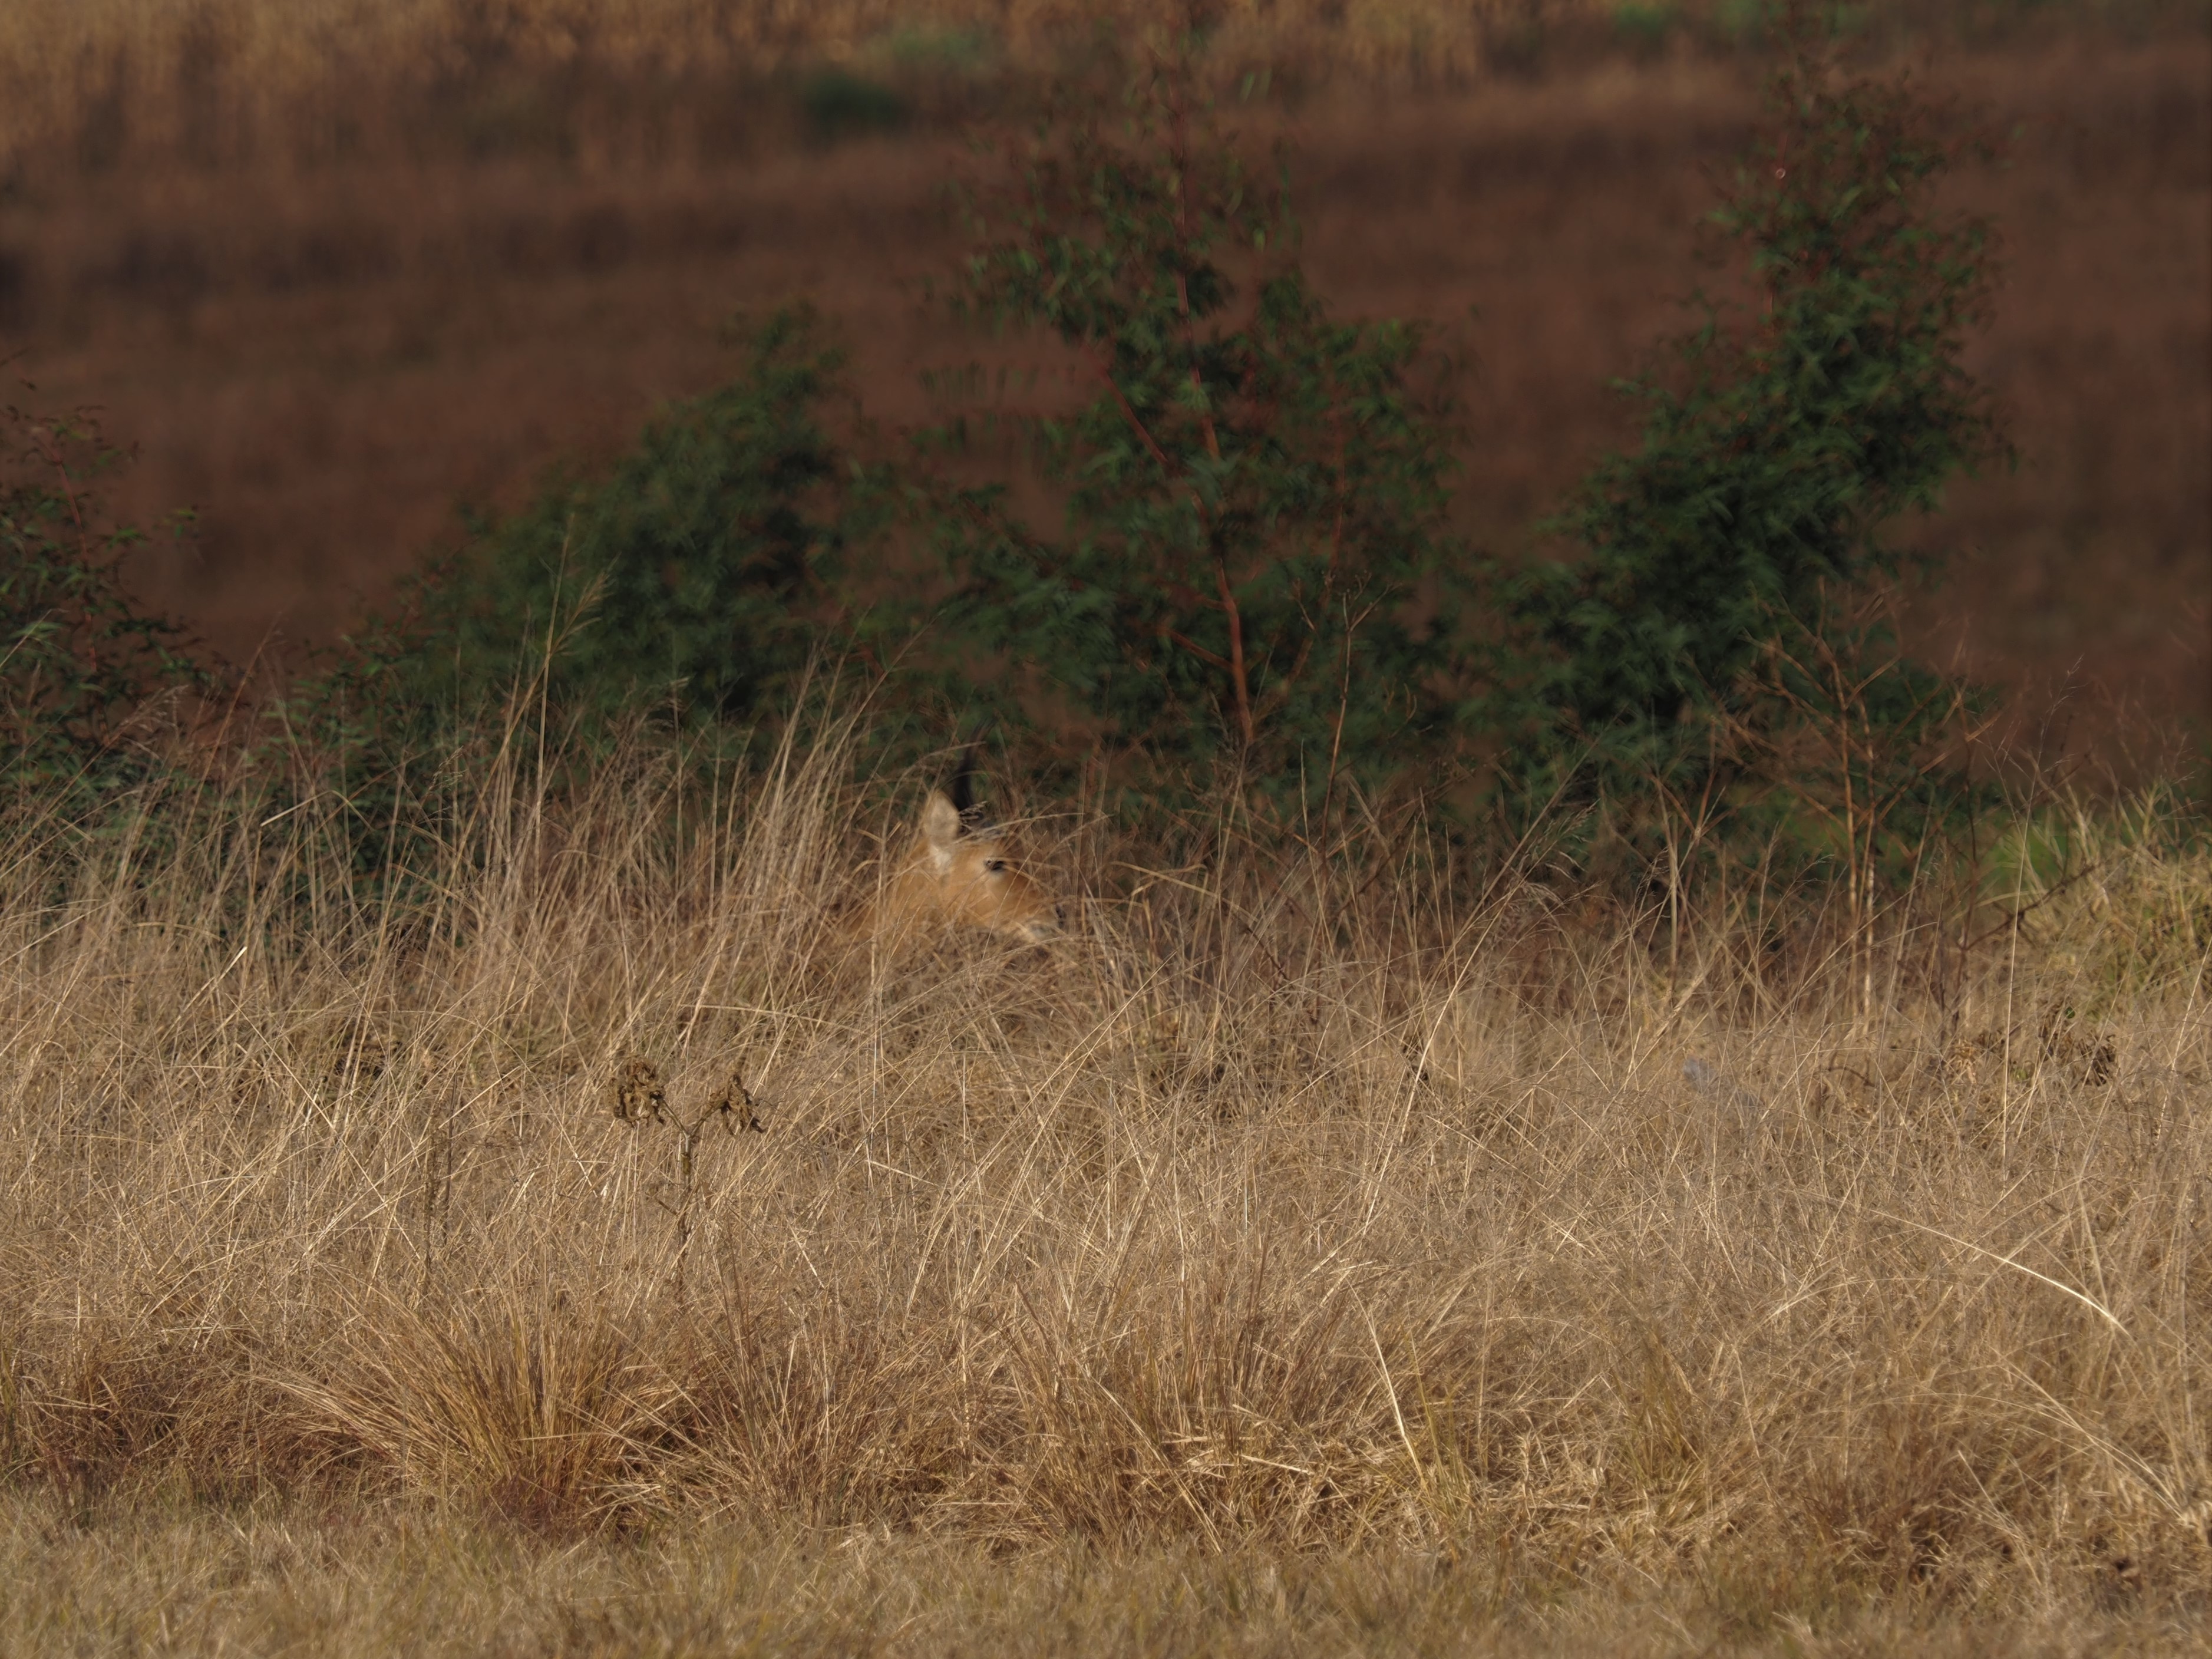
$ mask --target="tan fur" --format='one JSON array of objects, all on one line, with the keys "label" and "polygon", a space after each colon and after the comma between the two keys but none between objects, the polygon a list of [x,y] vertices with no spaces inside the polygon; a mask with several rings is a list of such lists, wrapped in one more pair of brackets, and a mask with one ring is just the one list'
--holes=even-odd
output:
[{"label": "tan fur", "polygon": [[933,789],[923,808],[915,839],[878,902],[864,914],[863,927],[879,945],[896,950],[948,927],[975,927],[1028,944],[1044,944],[1058,934],[1057,907],[1051,891],[1024,872],[1001,830],[969,828],[946,793]]}]

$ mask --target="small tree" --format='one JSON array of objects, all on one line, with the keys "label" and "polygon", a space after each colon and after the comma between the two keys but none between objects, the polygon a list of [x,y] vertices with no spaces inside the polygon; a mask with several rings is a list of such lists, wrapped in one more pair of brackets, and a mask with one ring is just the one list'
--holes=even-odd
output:
[{"label": "small tree", "polygon": [[[1682,385],[1632,385],[1650,407],[1640,450],[1601,462],[1556,526],[1583,550],[1581,558],[1531,571],[1509,596],[1520,661],[1487,712],[1514,734],[1512,769],[1533,798],[1723,799],[1745,755],[1774,750],[1777,723],[1797,719],[1808,696],[1776,695],[1778,665],[1822,662],[1844,684],[1866,678],[1851,659],[1881,639],[1830,627],[1828,618],[1856,611],[1851,594],[1899,574],[1905,560],[1886,532],[1906,509],[1930,510],[1951,477],[2002,452],[1984,395],[1960,362],[1966,333],[1984,316],[1991,288],[1985,224],[1938,216],[1929,199],[1955,152],[1909,87],[1837,82],[1802,26],[1772,88],[1777,128],[1744,161],[1715,221],[1742,249],[1761,307],[1746,326],[1709,301],[1703,326],[1676,346]],[[1896,705],[1915,722],[1946,700],[1918,684]],[[1869,753],[1915,750],[1917,742],[1875,745]]]},{"label": "small tree", "polygon": [[[1203,110],[1193,110],[1188,56],[1158,58],[1135,82],[1120,125],[1096,117],[1057,121],[1014,158],[1019,181],[964,272],[967,310],[998,323],[1049,330],[1072,353],[1089,391],[1073,410],[1014,417],[1066,509],[1059,534],[1038,534],[1015,515],[1003,484],[932,491],[932,535],[952,587],[935,612],[958,652],[993,655],[1014,671],[988,692],[1012,720],[1060,715],[1064,743],[1103,744],[1131,764],[1125,777],[1152,790],[1223,769],[1257,782],[1275,799],[1324,795],[1340,773],[1377,784],[1431,751],[1448,734],[1455,615],[1441,530],[1447,455],[1439,426],[1408,385],[1423,346],[1414,326],[1334,322],[1302,279],[1283,192],[1259,190]],[[963,428],[936,432],[940,446],[958,447]]]}]

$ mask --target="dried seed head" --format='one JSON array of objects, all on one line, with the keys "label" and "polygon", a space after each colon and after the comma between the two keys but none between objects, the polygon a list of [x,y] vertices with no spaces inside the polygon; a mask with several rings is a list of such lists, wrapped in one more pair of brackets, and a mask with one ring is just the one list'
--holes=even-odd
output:
[{"label": "dried seed head", "polygon": [[649,1060],[634,1056],[624,1061],[617,1074],[612,1112],[617,1120],[626,1121],[649,1116],[653,1121],[665,1121],[665,1095],[657,1070]]},{"label": "dried seed head", "polygon": [[764,1125],[759,1118],[757,1103],[744,1083],[740,1070],[733,1070],[723,1088],[708,1104],[708,1115],[723,1115],[733,1132],[742,1129],[764,1133]]},{"label": "dried seed head", "polygon": [[1946,1085],[1954,1089],[1972,1085],[1978,1079],[1980,1060],[1991,1045],[1986,1035],[1968,1035],[1957,1038],[1942,1057],[1940,1067],[1942,1078]]}]

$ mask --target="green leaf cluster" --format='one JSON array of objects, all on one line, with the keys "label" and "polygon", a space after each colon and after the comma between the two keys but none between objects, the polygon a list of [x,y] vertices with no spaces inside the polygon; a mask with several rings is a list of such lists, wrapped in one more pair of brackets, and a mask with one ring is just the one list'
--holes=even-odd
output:
[{"label": "green leaf cluster", "polygon": [[[1966,332],[1984,315],[1990,292],[1989,231],[1980,221],[1941,216],[1931,198],[1955,149],[1909,87],[1837,82],[1814,52],[1802,49],[1775,85],[1776,131],[1746,158],[1715,221],[1742,251],[1756,305],[1747,317],[1709,302],[1703,326],[1677,344],[1675,381],[1632,385],[1648,407],[1641,447],[1601,463],[1555,525],[1579,556],[1526,574],[1507,600],[1521,657],[1481,715],[1513,736],[1507,752],[1530,798],[1717,797],[1748,753],[1769,747],[1820,699],[1762,672],[1778,660],[1845,657],[1841,680],[1897,691],[1896,720],[1944,701],[1905,675],[1867,677],[1867,663],[1894,644],[1884,635],[1831,628],[1858,594],[1899,575],[1905,562],[1887,531],[1902,513],[1934,507],[1947,481],[2002,452],[1984,394],[1960,363]],[[1917,746],[1899,726],[1900,759]]]},{"label": "green leaf cluster", "polygon": [[15,803],[72,816],[159,770],[165,763],[155,745],[143,740],[160,702],[207,689],[211,680],[189,655],[177,625],[139,608],[122,586],[118,566],[145,532],[106,516],[100,485],[123,458],[88,417],[34,417],[12,407],[0,412],[0,787]]},{"label": "green leaf cluster", "polygon": [[[1416,326],[1335,321],[1306,285],[1294,258],[1295,232],[1281,188],[1262,191],[1169,67],[1139,85],[1120,123],[1098,115],[1054,122],[1015,160],[1018,185],[980,218],[984,240],[965,270],[964,307],[1004,328],[1055,341],[1079,391],[1071,407],[1005,415],[1063,509],[1056,532],[1035,528],[1003,482],[924,490],[933,568],[945,584],[930,610],[939,641],[957,661],[1004,670],[969,678],[1008,723],[1044,734],[1059,756],[1100,761],[1145,794],[1232,775],[1279,804],[1322,796],[1339,778],[1380,787],[1450,742],[1461,582],[1443,529],[1449,454],[1444,426],[1415,389],[1425,343]],[[931,434],[939,456],[971,447],[975,423],[954,421]]]},{"label": "green leaf cluster", "polygon": [[[453,815],[473,796],[467,769],[504,752],[534,788],[554,788],[653,726],[708,771],[744,763],[767,723],[782,718],[833,623],[839,567],[864,507],[846,451],[828,424],[842,389],[842,362],[810,311],[794,307],[739,333],[746,354],[741,371],[720,388],[665,407],[611,468],[595,478],[553,482],[519,514],[477,520],[465,546],[425,565],[404,588],[398,606],[373,617],[279,704],[275,750],[295,795],[333,793],[355,865],[367,878],[392,879],[469,831]],[[559,775],[536,775],[538,755]]]},{"label": "green leaf cluster", "polygon": [[472,541],[418,583],[404,611],[364,640],[353,671],[374,670],[368,700],[420,733],[425,721],[451,726],[524,702],[556,708],[588,735],[642,708],[689,727],[737,732],[785,692],[816,647],[852,513],[845,453],[825,424],[825,410],[839,391],[840,355],[823,343],[812,314],[797,308],[777,313],[748,338],[744,371],[712,392],[669,405],[603,478],[550,486],[523,513],[478,525]]}]

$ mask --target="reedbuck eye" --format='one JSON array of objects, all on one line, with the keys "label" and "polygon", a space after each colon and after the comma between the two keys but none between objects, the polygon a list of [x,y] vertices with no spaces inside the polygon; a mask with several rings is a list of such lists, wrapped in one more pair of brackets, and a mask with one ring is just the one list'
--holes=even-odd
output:
[{"label": "reedbuck eye", "polygon": [[1003,872],[1007,867],[1006,860],[1000,858],[988,858],[984,860],[982,866],[986,872]]}]

